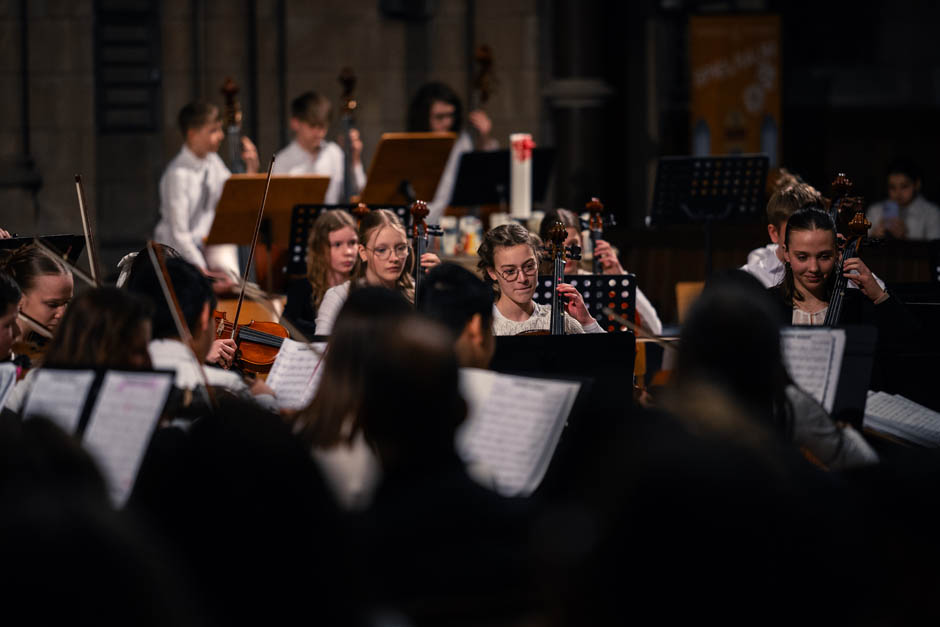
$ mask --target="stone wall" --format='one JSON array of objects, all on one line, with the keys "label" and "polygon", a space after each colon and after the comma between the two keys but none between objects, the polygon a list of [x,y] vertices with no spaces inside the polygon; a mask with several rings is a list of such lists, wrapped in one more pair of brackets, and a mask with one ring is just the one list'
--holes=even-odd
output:
[{"label": "stone wall", "polygon": [[[241,100],[247,133],[254,129],[263,164],[282,144],[290,99],[308,89],[318,90],[337,102],[341,91],[337,78],[342,66],[351,66],[357,73],[358,123],[364,139],[366,167],[382,132],[404,130],[410,87],[426,80],[444,80],[466,99],[469,82],[468,31],[493,48],[499,86],[488,107],[494,122],[494,133],[505,146],[510,131],[527,130],[539,135],[542,103],[539,93],[539,17],[536,0],[437,0],[432,18],[424,23],[383,16],[378,0],[170,0],[159,2],[161,45],[158,91],[161,127],[153,132],[99,134],[95,129],[94,4],[91,0],[32,0],[28,2],[30,150],[43,181],[36,222],[30,192],[0,186],[1,226],[23,233],[81,232],[72,174],[83,173],[104,262],[111,265],[124,253],[142,244],[157,219],[157,184],[164,165],[180,147],[175,117],[182,105],[197,97],[221,103],[220,86],[228,75],[242,86]],[[0,164],[11,174],[22,151],[20,68],[21,17],[17,0],[0,0]],[[285,19],[283,76],[278,65],[278,9],[282,6]],[[474,7],[473,29],[468,29],[468,6]]]}]

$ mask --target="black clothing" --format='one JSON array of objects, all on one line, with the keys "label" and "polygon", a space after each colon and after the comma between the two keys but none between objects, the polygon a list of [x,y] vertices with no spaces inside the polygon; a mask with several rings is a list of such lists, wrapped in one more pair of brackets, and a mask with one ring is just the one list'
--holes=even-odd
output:
[{"label": "black clothing", "polygon": [[313,289],[309,280],[305,278],[294,278],[288,282],[286,291],[287,299],[283,313],[283,317],[296,327],[299,331],[309,338],[315,336],[317,311],[312,302]]}]

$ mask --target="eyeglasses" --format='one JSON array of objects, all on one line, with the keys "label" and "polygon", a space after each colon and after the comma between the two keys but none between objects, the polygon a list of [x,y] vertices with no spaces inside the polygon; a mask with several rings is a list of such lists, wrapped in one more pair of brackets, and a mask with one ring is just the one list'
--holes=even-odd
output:
[{"label": "eyeglasses", "polygon": [[363,247],[372,252],[378,259],[383,260],[389,259],[393,251],[397,258],[404,258],[408,256],[409,248],[408,244],[400,244],[393,247],[385,246],[381,246],[374,248]]},{"label": "eyeglasses", "polygon": [[515,281],[519,275],[520,270],[525,276],[534,276],[537,271],[537,264],[535,260],[529,260],[520,267],[522,268],[514,267],[508,270],[500,271],[500,275],[505,281],[510,282]]}]

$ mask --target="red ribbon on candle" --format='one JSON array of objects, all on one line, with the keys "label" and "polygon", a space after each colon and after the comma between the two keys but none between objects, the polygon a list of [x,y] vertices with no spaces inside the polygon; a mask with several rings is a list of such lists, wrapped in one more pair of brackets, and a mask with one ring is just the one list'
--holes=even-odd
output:
[{"label": "red ribbon on candle", "polygon": [[525,137],[512,142],[512,147],[516,154],[517,160],[524,162],[531,158],[533,149],[536,145],[529,135]]}]

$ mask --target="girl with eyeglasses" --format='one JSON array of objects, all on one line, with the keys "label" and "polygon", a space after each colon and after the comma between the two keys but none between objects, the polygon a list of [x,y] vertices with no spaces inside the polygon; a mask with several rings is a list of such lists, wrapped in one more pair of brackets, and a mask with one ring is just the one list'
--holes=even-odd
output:
[{"label": "girl with eyeglasses", "polygon": [[[414,280],[411,273],[415,263],[404,226],[392,211],[380,209],[367,213],[361,221],[359,230],[358,263],[349,280],[327,290],[317,312],[316,325],[316,335],[327,335],[331,332],[336,318],[351,289],[365,285],[383,287],[401,292],[409,302],[414,302]],[[441,262],[434,253],[425,253],[420,260],[420,266],[424,272]]]},{"label": "girl with eyeglasses", "polygon": [[[532,299],[537,286],[539,258],[537,249],[529,232],[519,224],[506,224],[490,230],[485,236],[478,250],[480,259],[478,266],[485,280],[494,286],[496,293],[494,308],[493,331],[495,335],[514,335],[528,331],[550,329],[551,306],[538,304]],[[605,332],[588,312],[580,293],[571,284],[559,283],[557,292],[568,300],[564,314],[566,334],[595,333]]]}]

